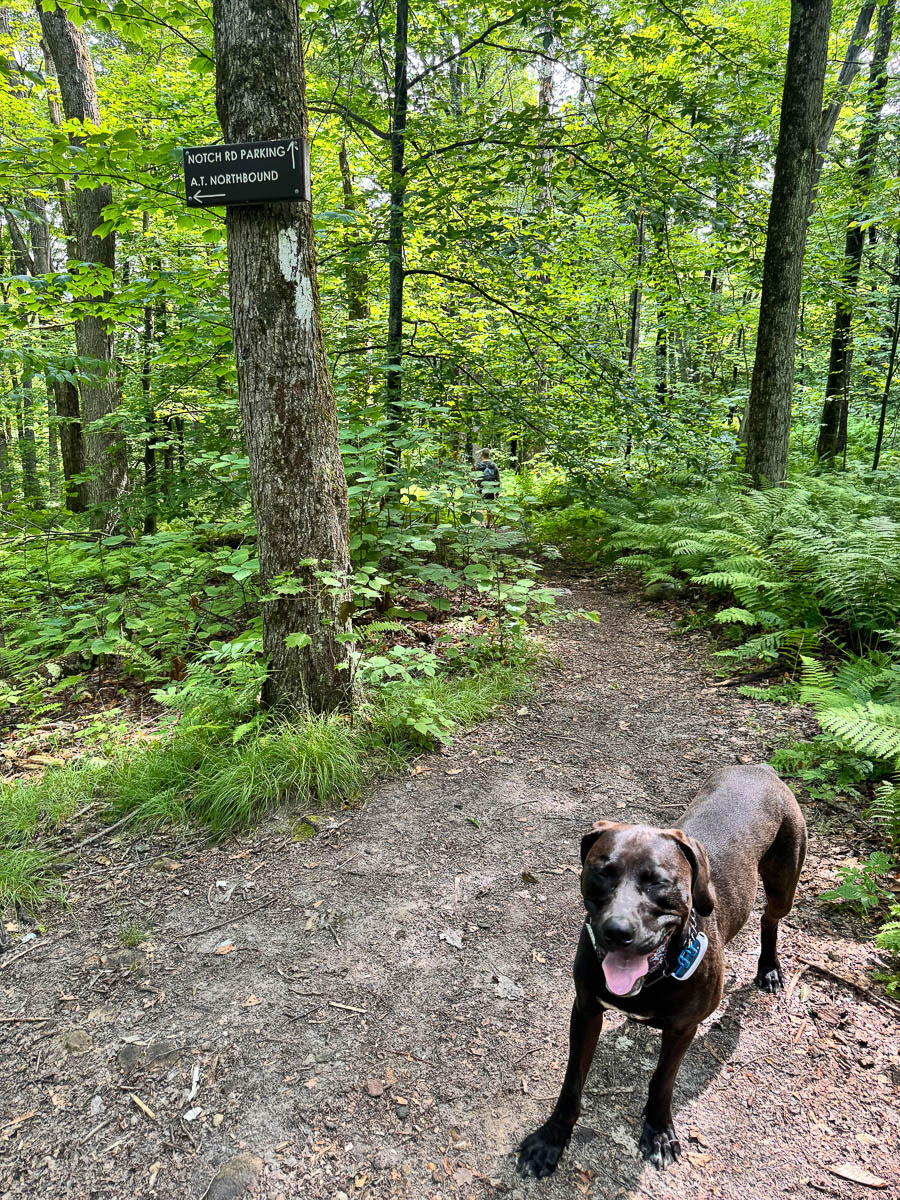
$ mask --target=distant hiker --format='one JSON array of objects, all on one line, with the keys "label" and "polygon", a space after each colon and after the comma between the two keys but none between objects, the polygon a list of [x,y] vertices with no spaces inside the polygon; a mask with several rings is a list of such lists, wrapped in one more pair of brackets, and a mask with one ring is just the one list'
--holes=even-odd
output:
[{"label": "distant hiker", "polygon": [[500,481],[500,474],[497,466],[490,457],[489,449],[483,449],[481,453],[481,463],[477,469],[481,474],[481,480],[479,488],[485,500],[496,500],[499,491]]}]

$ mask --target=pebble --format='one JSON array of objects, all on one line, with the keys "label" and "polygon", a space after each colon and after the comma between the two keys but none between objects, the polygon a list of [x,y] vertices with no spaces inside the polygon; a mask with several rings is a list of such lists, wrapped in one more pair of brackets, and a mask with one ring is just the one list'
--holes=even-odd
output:
[{"label": "pebble", "polygon": [[206,1196],[206,1200],[238,1200],[254,1191],[262,1169],[262,1158],[249,1152],[244,1152],[221,1164],[211,1183]]}]

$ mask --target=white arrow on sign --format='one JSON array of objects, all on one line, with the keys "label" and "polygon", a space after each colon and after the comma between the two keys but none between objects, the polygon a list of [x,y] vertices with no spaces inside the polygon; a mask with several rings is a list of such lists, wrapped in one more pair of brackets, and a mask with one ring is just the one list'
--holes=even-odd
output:
[{"label": "white arrow on sign", "polygon": [[197,202],[201,202],[205,200],[225,197],[226,193],[204,194],[198,191],[191,197]]},{"label": "white arrow on sign", "polygon": [[289,148],[291,152],[292,160],[292,168],[295,168],[296,165],[295,160],[295,152],[297,148],[296,142],[292,139],[289,143]]}]

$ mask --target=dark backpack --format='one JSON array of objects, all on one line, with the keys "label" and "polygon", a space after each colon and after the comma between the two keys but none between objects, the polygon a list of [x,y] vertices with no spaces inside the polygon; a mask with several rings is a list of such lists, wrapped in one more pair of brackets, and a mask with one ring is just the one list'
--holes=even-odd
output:
[{"label": "dark backpack", "polygon": [[483,474],[482,473],[483,482],[490,482],[492,483],[501,481],[498,467],[491,461],[484,463],[482,468]]}]

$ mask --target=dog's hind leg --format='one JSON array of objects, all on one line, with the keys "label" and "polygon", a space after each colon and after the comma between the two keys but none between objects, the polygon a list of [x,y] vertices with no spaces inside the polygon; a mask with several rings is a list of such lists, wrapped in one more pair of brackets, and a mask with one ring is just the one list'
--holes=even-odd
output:
[{"label": "dog's hind leg", "polygon": [[759,874],[762,880],[766,896],[766,905],[761,921],[761,948],[755,984],[762,990],[772,992],[784,987],[784,982],[777,947],[779,921],[791,910],[806,851],[806,831],[802,816],[798,810],[787,814],[773,844],[759,863]]}]

